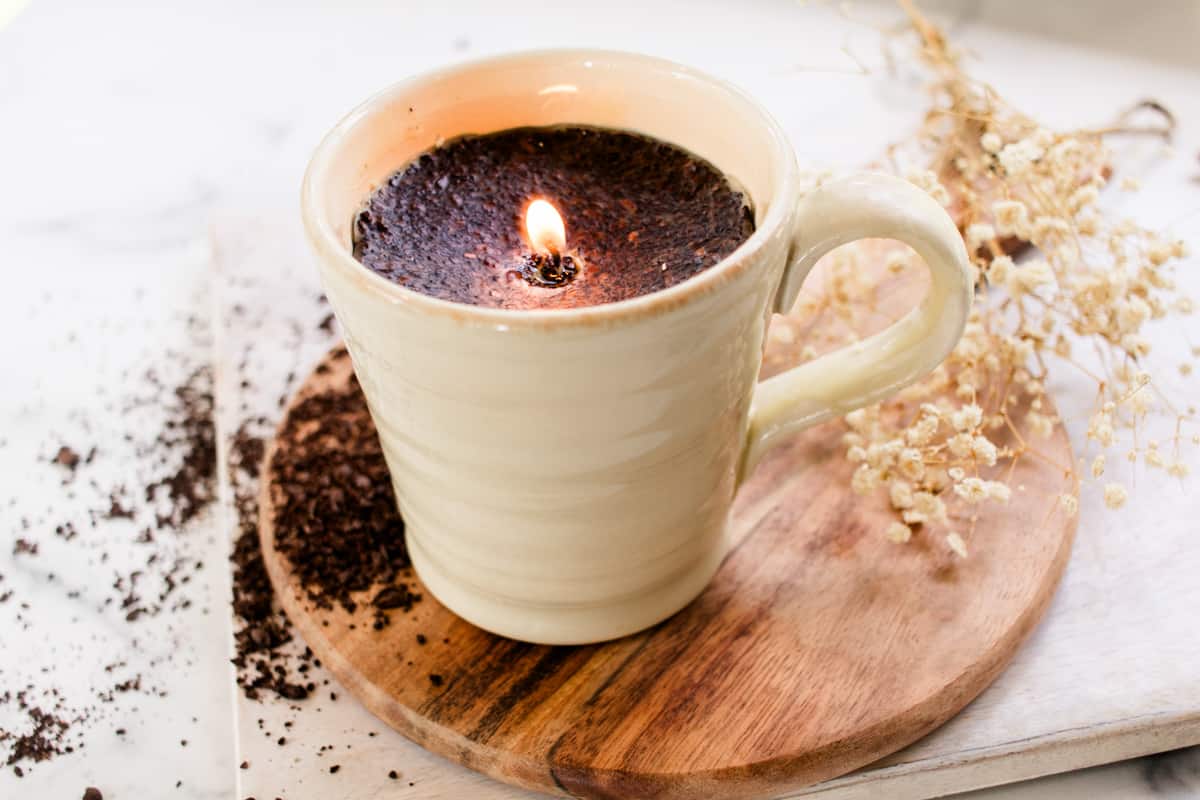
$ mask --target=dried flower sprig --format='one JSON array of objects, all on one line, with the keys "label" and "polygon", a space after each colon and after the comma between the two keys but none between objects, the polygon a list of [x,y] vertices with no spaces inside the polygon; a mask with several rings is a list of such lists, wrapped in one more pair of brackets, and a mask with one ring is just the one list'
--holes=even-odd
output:
[{"label": "dried flower sprig", "polygon": [[[1051,365],[1070,364],[1096,381],[1097,404],[1086,429],[1090,448],[1097,451],[1085,476],[1071,463],[1056,464],[1073,482],[1104,477],[1107,454],[1123,446],[1126,459],[1184,478],[1188,467],[1179,457],[1191,411],[1176,409],[1143,368],[1151,349],[1144,326],[1173,314],[1191,314],[1193,302],[1178,292],[1171,273],[1186,253],[1185,246],[1128,221],[1114,220],[1097,204],[1110,172],[1105,136],[1123,132],[1169,136],[1175,121],[1160,104],[1144,103],[1164,124],[1137,128],[1124,119],[1104,129],[1053,132],[1003,101],[993,89],[968,77],[944,35],[907,0],[900,0],[919,43],[918,55],[931,74],[934,103],[916,137],[889,152],[891,166],[945,205],[959,223],[976,272],[978,298],[963,338],[948,359],[927,378],[880,405],[846,415],[845,457],[856,465],[851,484],[856,492],[884,497],[897,516],[885,533],[892,541],[907,542],[917,531],[938,535],[957,556],[967,557],[970,535],[985,504],[1007,502],[1013,493],[1009,481],[1019,458],[1055,458],[1038,447],[1061,423],[1045,388]],[[866,336],[896,314],[877,287],[881,275],[912,283],[922,271],[905,247],[866,241],[833,253],[822,266],[824,282],[819,291],[804,293],[792,313],[772,330],[772,337],[806,359],[837,343]],[[1161,443],[1142,434],[1149,414],[1156,409],[1170,419],[1170,432]],[[1111,481],[1102,489],[1106,506],[1119,509],[1129,498],[1125,486]],[[1078,511],[1077,493],[1061,495],[1061,508],[1071,515]],[[1081,349],[1096,354],[1089,360],[1075,356]]]}]

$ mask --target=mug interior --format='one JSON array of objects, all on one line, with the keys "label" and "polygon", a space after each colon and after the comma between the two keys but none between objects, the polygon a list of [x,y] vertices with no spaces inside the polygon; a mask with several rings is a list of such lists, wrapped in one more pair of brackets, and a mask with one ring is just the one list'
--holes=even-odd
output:
[{"label": "mug interior", "polygon": [[[667,290],[591,309],[627,305],[649,297],[685,290],[689,284],[713,279],[785,218],[797,167],[789,145],[777,124],[756,103],[731,86],[673,62],[633,54],[597,51],[549,51],[511,55],[455,66],[400,83],[380,93],[349,114],[321,143],[306,174],[302,202],[305,222],[322,255],[362,274],[378,289],[409,295],[416,294],[372,273],[352,258],[352,221],[371,192],[397,170],[443,141],[468,134],[483,134],[517,127],[574,124],[632,131],[672,143],[712,163],[750,196],[757,232],[723,262]],[[422,295],[425,301],[440,304],[448,302]],[[501,310],[506,315],[537,313]],[[572,309],[540,313],[571,314]]]}]

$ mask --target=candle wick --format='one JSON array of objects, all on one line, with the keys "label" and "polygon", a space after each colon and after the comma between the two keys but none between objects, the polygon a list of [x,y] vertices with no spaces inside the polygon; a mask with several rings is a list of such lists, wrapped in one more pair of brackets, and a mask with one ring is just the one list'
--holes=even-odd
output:
[{"label": "candle wick", "polygon": [[531,285],[549,288],[555,288],[563,286],[571,282],[578,273],[578,267],[574,259],[570,255],[562,256],[552,249],[547,247],[548,253],[538,253],[527,258],[521,270],[521,274]]}]

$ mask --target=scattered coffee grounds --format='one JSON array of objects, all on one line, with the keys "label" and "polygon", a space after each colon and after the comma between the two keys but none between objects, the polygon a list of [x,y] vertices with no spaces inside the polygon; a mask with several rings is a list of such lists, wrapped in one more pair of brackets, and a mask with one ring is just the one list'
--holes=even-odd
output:
[{"label": "scattered coffee grounds", "polygon": [[[603,304],[636,297],[677,284],[721,261],[754,232],[753,216],[742,194],[712,165],[674,145],[629,132],[573,126],[558,128],[523,128],[458,138],[427,152],[390,177],[370,198],[354,222],[354,256],[375,272],[415,291],[462,303],[505,308],[563,308]],[[525,239],[525,212],[531,199],[547,199],[563,217],[566,229],[566,253],[535,264],[536,253]]]},{"label": "scattered coffee grounds", "polygon": [[72,723],[80,720],[64,719],[61,698],[56,689],[51,689],[46,694],[55,701],[54,707],[48,709],[40,707],[30,700],[30,689],[24,689],[13,695],[7,692],[0,696],[0,705],[6,705],[12,700],[32,725],[24,733],[20,734],[0,729],[0,744],[7,744],[9,751],[5,764],[14,767],[15,775],[22,776],[21,762],[41,762],[65,753],[73,752],[75,748],[67,742],[67,733]]},{"label": "scattered coffee grounds", "polygon": [[135,515],[133,509],[122,505],[121,499],[115,495],[110,495],[110,505],[108,510],[104,514],[105,519],[133,519]]},{"label": "scattered coffee grounds", "polygon": [[[85,551],[103,579],[62,589],[71,601],[92,603],[100,613],[109,608],[125,624],[137,624],[144,618],[190,609],[192,600],[180,594],[204,563],[189,556],[174,538],[210,505],[215,494],[216,463],[212,375],[209,367],[185,368],[180,381],[165,380],[155,368],[122,376],[123,395],[108,402],[105,412],[131,423],[104,457],[96,445],[55,442],[44,459],[62,472],[64,502],[21,521],[23,535],[14,539],[14,556],[39,561],[50,557],[43,553],[46,536]],[[73,688],[70,701],[57,685],[57,665],[47,666],[22,691],[0,693],[0,707],[6,707],[6,725],[0,728],[0,762],[24,776],[29,766],[84,747],[83,734],[109,713],[107,709],[128,692],[162,696],[163,691],[121,661],[98,666],[85,699]],[[98,415],[95,405],[65,414],[63,423],[77,430],[72,438],[89,436]],[[0,623],[31,631],[38,623],[27,603],[14,603],[16,617]],[[169,668],[177,652],[169,650],[155,655],[143,654],[140,669]],[[171,352],[150,355],[155,363],[171,364],[172,371],[189,362],[187,354]],[[122,557],[134,553],[133,566],[109,567],[109,547],[120,548]],[[63,662],[78,670],[75,650],[64,650]],[[203,324],[189,317],[188,328],[203,338]],[[0,585],[0,604],[12,598],[15,592]],[[40,573],[47,584],[59,583],[54,571]],[[48,642],[51,653],[70,643]],[[89,788],[84,797],[102,797],[97,789]],[[117,479],[137,482],[131,487],[124,482],[105,484]],[[142,424],[145,419],[161,420],[153,425]],[[171,631],[169,623],[155,635]],[[14,678],[0,674],[0,683]]]},{"label": "scattered coffee grounds", "polygon": [[28,554],[29,555],[37,555],[39,549],[38,544],[27,539],[23,538],[18,538],[14,541],[13,552],[14,555]]},{"label": "scattered coffee grounds", "polygon": [[304,675],[314,658],[306,647],[297,668],[281,649],[294,638],[291,626],[284,613],[276,606],[272,587],[263,560],[258,537],[258,481],[265,445],[262,437],[251,432],[254,427],[263,428],[268,424],[264,417],[244,421],[233,437],[229,458],[238,528],[231,557],[233,577],[233,609],[239,623],[235,636],[235,655],[233,662],[237,669],[239,683],[248,699],[258,699],[261,691],[267,691],[286,699],[296,701],[308,697],[310,690]]},{"label": "scattered coffee grounds", "polygon": [[96,787],[87,787],[83,794],[82,800],[103,800],[103,795]]},{"label": "scattered coffee grounds", "polygon": [[402,584],[397,586],[390,586],[380,590],[371,602],[374,607],[381,610],[399,609],[403,611],[410,611],[414,603],[420,601],[421,597],[420,593],[413,593],[407,585]]},{"label": "scattered coffee grounds", "polygon": [[59,449],[53,460],[53,462],[66,468],[69,472],[73,474],[81,459],[79,455],[70,447],[63,445]]},{"label": "scattered coffee grounds", "polygon": [[[332,703],[345,700],[310,649],[306,648],[275,598],[259,545],[258,518],[263,459],[299,377],[309,372],[311,360],[330,346],[333,327],[327,303],[298,297],[296,305],[279,311],[273,306],[275,291],[245,288],[245,302],[233,301],[225,341],[232,368],[221,386],[221,420],[233,423],[221,430],[230,499],[236,512],[231,559],[235,646],[234,660],[243,714],[251,702],[264,704],[256,726],[263,739],[246,744],[243,783],[259,798],[275,796],[273,769],[291,760],[287,753],[309,748],[295,714],[316,725]],[[402,544],[403,528],[389,488],[381,499],[373,489],[365,493],[354,479],[339,485],[342,466],[388,480],[378,443],[362,437],[360,425],[374,431],[358,386],[341,379],[330,382],[328,406],[344,410],[340,424],[354,429],[340,446],[357,457],[314,463],[331,474],[326,484],[316,483],[318,477],[293,473],[292,478],[322,502],[332,502],[341,487],[339,514],[360,514],[367,523],[347,538],[338,530],[312,529],[312,552],[298,546],[288,560],[314,555],[319,563],[305,571],[312,578],[305,590],[322,599],[325,607],[353,608],[357,625],[389,625],[389,617],[419,604],[419,587],[405,582],[407,555]],[[394,530],[401,536],[400,547],[387,550],[395,565],[372,559],[329,560],[322,554],[339,543],[346,547],[371,547],[372,538]],[[352,730],[343,732],[337,745],[321,745],[315,767],[327,773],[330,763],[343,760]],[[331,377],[349,373],[348,354],[341,347],[318,364],[316,373]],[[289,519],[307,520],[306,508],[291,509]],[[326,425],[315,410],[309,425],[320,430]],[[293,470],[303,470],[306,462],[292,459]]]},{"label": "scattered coffee grounds", "polygon": [[[345,385],[306,397],[291,409],[280,431],[272,463],[275,547],[286,557],[310,600],[320,608],[332,608],[336,603],[352,614],[357,608],[356,596],[382,584],[371,602],[377,619],[386,622],[388,610],[409,610],[422,596],[396,580],[410,563],[404,540],[404,525],[399,515],[381,446],[356,378],[352,374]],[[337,358],[347,357],[343,348]]]},{"label": "scattered coffee grounds", "polygon": [[165,496],[168,507],[155,518],[158,527],[180,528],[188,523],[210,504],[214,497],[216,461],[214,405],[211,368],[206,366],[195,370],[186,381],[171,391],[171,416],[156,442],[163,453],[178,453],[178,461],[166,475],[145,485],[143,492],[146,501],[154,502]]},{"label": "scattered coffee grounds", "polygon": [[[423,596],[400,578],[410,565],[387,468],[363,395],[351,373],[349,380],[298,401],[278,434],[278,445],[273,458],[274,532],[277,549],[287,557],[311,602],[322,608],[340,607],[353,614],[364,603],[370,610],[374,629],[383,629],[394,611],[408,612]],[[269,421],[262,416],[246,419],[231,438],[229,461],[238,525],[233,551],[234,610],[238,620],[235,659],[239,684],[247,698],[258,699],[264,691],[295,702],[308,698],[316,687],[306,674],[319,663],[307,647],[298,657],[289,653],[295,632],[276,601],[261,553],[258,534],[258,496]],[[349,357],[343,347],[328,358],[338,362]]]},{"label": "scattered coffee grounds", "polygon": [[[308,698],[317,687],[308,674],[321,664],[307,647],[298,652],[292,643],[295,639],[291,624],[276,602],[263,560],[258,537],[258,507],[259,477],[267,439],[271,435],[272,421],[261,414],[245,417],[229,440],[228,465],[237,525],[231,557],[233,580],[233,607],[235,618],[235,663],[238,683],[247,699],[259,700],[272,695],[294,703]],[[247,364],[256,340],[247,345],[237,366],[240,377],[239,388],[248,394],[253,388],[256,371]],[[262,319],[253,317],[245,305],[236,302],[232,308],[233,316],[249,329],[260,328]],[[331,318],[316,325],[317,330],[327,335],[332,334],[333,322],[323,295],[316,298],[322,314]],[[299,322],[292,320],[289,326],[296,339],[291,345],[298,348],[303,329]],[[244,395],[237,406],[248,415],[249,405]],[[278,406],[282,408],[289,396],[285,390],[280,396]],[[283,383],[289,386],[294,376],[290,374]]]}]

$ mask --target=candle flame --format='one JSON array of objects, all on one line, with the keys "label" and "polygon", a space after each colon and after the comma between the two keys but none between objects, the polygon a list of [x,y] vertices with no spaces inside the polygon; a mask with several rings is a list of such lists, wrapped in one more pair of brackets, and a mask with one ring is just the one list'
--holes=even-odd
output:
[{"label": "candle flame", "polygon": [[526,233],[531,244],[538,252],[553,255],[562,255],[566,248],[565,226],[562,217],[554,206],[544,199],[536,199],[530,203],[525,216]]}]

